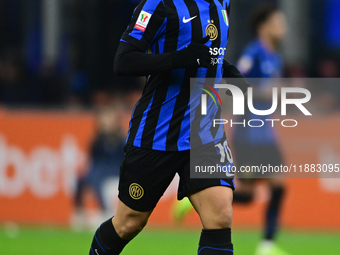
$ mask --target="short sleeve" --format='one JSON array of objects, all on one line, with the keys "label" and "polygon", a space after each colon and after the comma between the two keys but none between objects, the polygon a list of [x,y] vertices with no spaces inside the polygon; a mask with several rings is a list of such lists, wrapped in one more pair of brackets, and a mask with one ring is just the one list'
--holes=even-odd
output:
[{"label": "short sleeve", "polygon": [[246,76],[251,72],[254,67],[256,57],[256,53],[252,47],[248,47],[243,53],[238,62],[237,63],[237,67],[244,76]]},{"label": "short sleeve", "polygon": [[126,30],[123,34],[121,40],[130,43],[138,48],[142,51],[146,51],[147,49],[154,40],[163,33],[165,32],[166,22],[166,13],[164,5],[161,0],[143,0],[136,8],[134,12],[130,22]]}]

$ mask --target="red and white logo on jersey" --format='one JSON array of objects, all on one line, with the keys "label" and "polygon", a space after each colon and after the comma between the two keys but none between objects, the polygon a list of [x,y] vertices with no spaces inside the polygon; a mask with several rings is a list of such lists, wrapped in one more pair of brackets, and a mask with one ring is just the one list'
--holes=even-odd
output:
[{"label": "red and white logo on jersey", "polygon": [[139,30],[144,32],[149,22],[152,15],[151,14],[146,12],[142,10],[141,13],[140,13],[138,18],[134,27],[135,28]]}]

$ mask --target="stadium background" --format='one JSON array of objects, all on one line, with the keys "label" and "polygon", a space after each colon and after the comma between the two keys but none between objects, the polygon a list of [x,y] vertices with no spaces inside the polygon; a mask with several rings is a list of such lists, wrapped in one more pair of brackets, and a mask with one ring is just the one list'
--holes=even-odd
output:
[{"label": "stadium background", "polygon": [[[123,137],[126,133],[129,117],[143,85],[143,78],[120,78],[113,74],[112,63],[119,39],[127,24],[138,0],[0,0],[0,251],[9,254],[86,254],[92,234],[91,230],[76,231],[71,227],[77,179],[88,171],[90,159],[89,155],[91,144],[96,135],[114,124]],[[280,0],[279,4],[287,15],[289,34],[282,46],[287,77],[340,77],[340,2],[336,0]],[[288,191],[284,206],[282,222],[283,233],[279,237],[279,243],[293,254],[340,254],[340,179],[332,178],[287,179]],[[322,117],[302,122],[295,131],[279,130],[281,144],[287,163],[305,164],[310,163],[340,163],[340,91],[338,87],[327,90],[315,88],[312,93],[319,93],[322,107],[314,106]],[[176,193],[176,179],[152,215],[146,231],[132,241],[141,245],[138,250],[128,247],[122,254],[194,254],[198,236],[195,231],[200,227],[198,217],[193,213],[178,227],[171,218],[171,209]],[[234,211],[235,247],[239,247],[238,254],[250,254],[260,238],[261,214],[267,199],[264,185],[258,185],[255,202],[250,206],[236,206]],[[234,63],[252,35],[247,31],[246,20],[251,10],[260,0],[234,0],[232,4],[230,40],[226,56]],[[91,189],[85,191],[85,206],[90,218],[98,209],[98,204]],[[110,192],[109,184],[104,186],[106,195]],[[157,247],[162,247],[162,253],[158,251]]]}]

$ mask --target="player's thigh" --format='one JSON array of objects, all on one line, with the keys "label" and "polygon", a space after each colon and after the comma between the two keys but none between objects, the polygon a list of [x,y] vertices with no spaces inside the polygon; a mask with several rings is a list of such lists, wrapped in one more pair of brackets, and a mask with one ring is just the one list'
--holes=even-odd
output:
[{"label": "player's thigh", "polygon": [[225,186],[213,186],[191,194],[188,196],[192,204],[199,215],[203,226],[206,229],[212,229],[227,228],[231,226],[232,220],[232,210],[233,192],[232,188]]},{"label": "player's thigh", "polygon": [[[198,213],[199,214],[204,228],[209,229],[217,229],[230,227],[232,219],[232,205],[234,185],[234,181],[232,176],[226,177],[226,173],[223,172],[219,179],[217,175],[212,178],[207,178],[206,174],[203,178],[191,178],[190,173],[190,169],[195,166],[214,166],[218,164],[221,166],[232,166],[232,156],[227,157],[226,156],[222,162],[221,152],[215,143],[209,143],[191,150],[190,155],[195,157],[190,157],[190,161],[178,172],[180,177],[178,199],[188,196],[191,202]],[[225,144],[227,140],[223,138],[220,143]],[[229,149],[227,153],[231,153]]]},{"label": "player's thigh", "polygon": [[[228,146],[228,153],[224,153],[223,158],[221,155],[221,150],[219,146],[216,146],[215,142],[197,146],[190,151],[186,151],[182,157],[186,162],[177,170],[180,177],[180,181],[178,191],[178,201],[190,195],[211,187],[218,186],[228,187],[233,190],[235,189],[233,173],[226,171],[217,171],[213,174],[209,173],[209,171],[196,172],[196,167],[198,166],[206,169],[212,166],[218,166],[221,168],[230,169],[233,167],[233,163],[231,153]],[[224,138],[217,144],[223,144],[224,149],[227,143],[228,139]],[[192,176],[192,172],[199,175]],[[230,156],[225,156],[227,154]]]},{"label": "player's thigh", "polygon": [[158,151],[131,146],[127,146],[125,150],[125,156],[121,166],[119,186],[119,199],[128,207],[136,211],[143,212],[152,211],[176,174],[176,170],[178,162],[175,159],[176,153],[163,151]]}]

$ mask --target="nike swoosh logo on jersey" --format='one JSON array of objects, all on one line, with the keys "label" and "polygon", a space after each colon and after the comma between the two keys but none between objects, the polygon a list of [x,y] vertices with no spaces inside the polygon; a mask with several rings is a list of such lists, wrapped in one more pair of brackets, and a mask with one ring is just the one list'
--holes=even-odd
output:
[{"label": "nike swoosh logo on jersey", "polygon": [[187,23],[196,18],[197,16],[198,15],[195,16],[188,19],[185,19],[185,17],[183,17],[183,23]]}]

